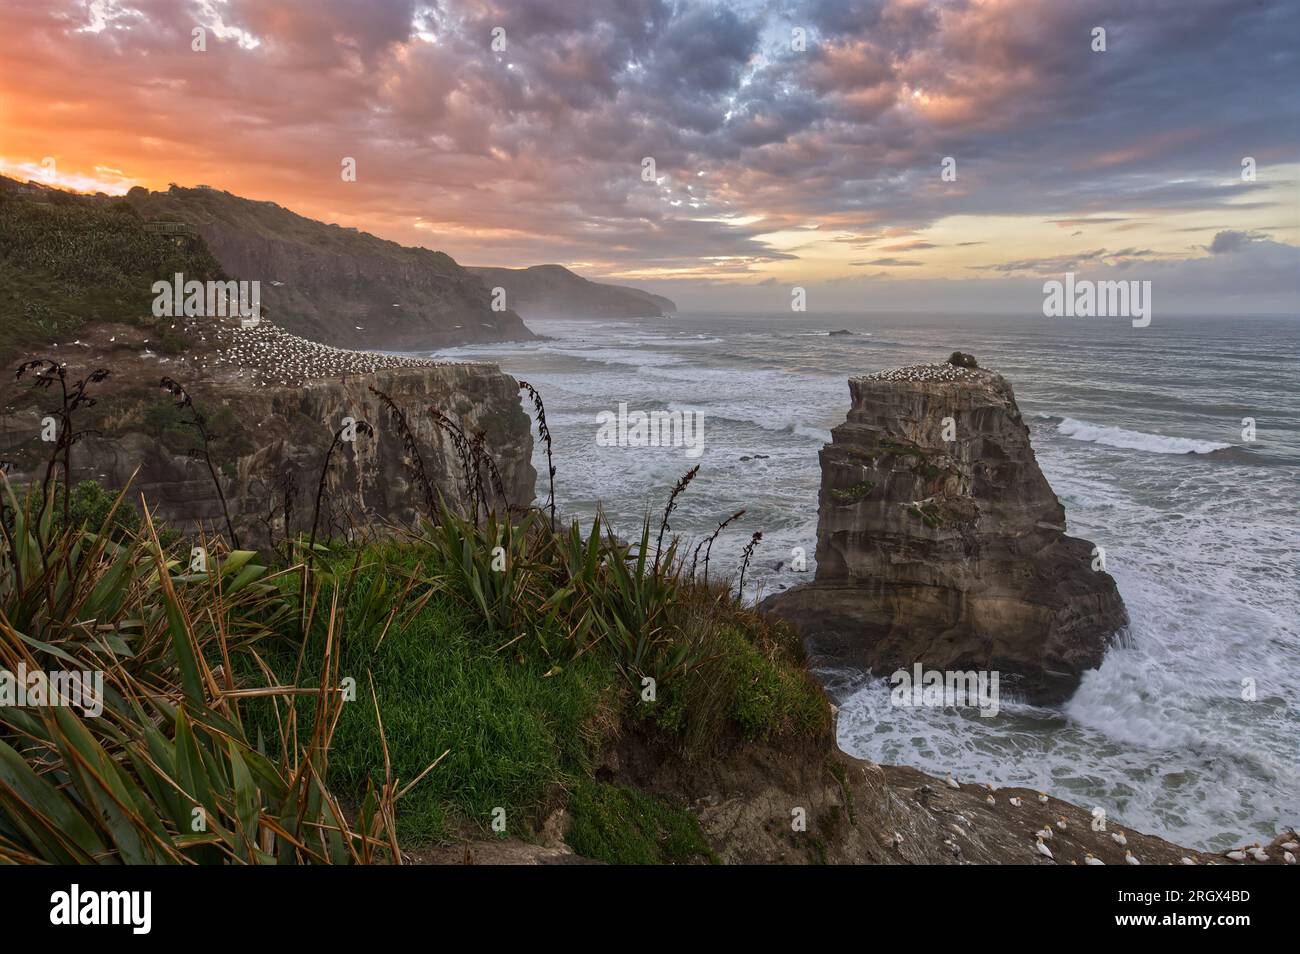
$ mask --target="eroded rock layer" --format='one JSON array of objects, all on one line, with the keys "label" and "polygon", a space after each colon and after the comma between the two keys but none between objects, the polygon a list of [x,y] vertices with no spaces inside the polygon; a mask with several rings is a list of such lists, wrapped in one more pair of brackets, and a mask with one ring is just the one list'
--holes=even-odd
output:
[{"label": "eroded rock layer", "polygon": [[795,623],[818,662],[866,669],[881,675],[919,663],[929,670],[987,670],[1000,672],[1001,687],[1038,703],[1059,703],[1072,693],[1086,670],[1099,666],[1109,641],[1126,625],[1126,613],[1113,579],[1103,570],[1090,542],[1066,535],[1065,511],[1039,468],[1009,381],[989,370],[944,364],[902,368],[850,380],[851,409],[822,451],[816,580],[770,598],[766,606]]}]

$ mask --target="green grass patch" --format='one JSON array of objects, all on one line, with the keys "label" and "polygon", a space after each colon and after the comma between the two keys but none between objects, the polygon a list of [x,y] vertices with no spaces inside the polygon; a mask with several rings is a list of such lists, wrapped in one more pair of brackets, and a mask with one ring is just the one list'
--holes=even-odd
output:
[{"label": "green grass patch", "polygon": [[[561,668],[529,652],[527,639],[499,652],[506,639],[486,636],[479,621],[453,597],[437,593],[410,619],[393,625],[380,646],[377,639],[403,577],[414,570],[420,548],[389,546],[364,550],[342,633],[340,677],[356,679],[356,700],[345,705],[330,756],[330,784],[339,791],[360,798],[368,781],[383,782],[382,743],[370,690],[371,675],[396,779],[409,783],[445,750],[445,759],[399,802],[398,830],[404,840],[418,843],[449,836],[466,821],[489,834],[494,808],[505,808],[508,834],[528,835],[549,798],[588,773],[600,740],[594,725],[614,676],[595,654]],[[320,634],[312,634],[299,685],[319,685]],[[288,645],[273,667],[289,681],[297,652]]]},{"label": "green grass patch", "polygon": [[[89,321],[119,321],[152,327],[153,282],[181,272],[188,279],[204,281],[223,277],[219,265],[200,238],[177,239],[149,232],[138,213],[126,202],[107,202],[54,191],[43,201],[0,188],[0,324],[0,360],[7,362],[24,351],[71,336]],[[157,344],[165,350],[184,347],[178,336],[167,334]]]},{"label": "green grass patch", "polygon": [[577,786],[570,803],[571,822],[566,841],[577,854],[612,864],[683,864],[701,862],[715,863],[719,860],[706,841],[696,818],[643,792],[606,783],[588,780]]},{"label": "green grass patch", "polygon": [[701,757],[735,741],[754,742],[815,737],[829,728],[830,716],[825,697],[806,669],[800,640],[787,625],[732,607],[706,607],[693,622],[707,651],[702,665],[661,687],[655,704],[639,706],[632,714],[645,716],[655,727],[677,737],[689,757]]},{"label": "green grass patch", "polygon": [[864,480],[847,488],[832,489],[830,493],[833,500],[842,505],[850,505],[855,504],[866,498],[874,487],[874,481]]}]

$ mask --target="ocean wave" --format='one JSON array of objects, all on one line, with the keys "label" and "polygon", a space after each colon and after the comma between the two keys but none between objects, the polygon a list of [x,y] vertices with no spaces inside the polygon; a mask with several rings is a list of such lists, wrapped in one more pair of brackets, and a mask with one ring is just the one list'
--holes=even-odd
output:
[{"label": "ocean wave", "polygon": [[766,431],[790,434],[829,443],[832,437],[829,430],[808,423],[798,418],[789,410],[779,411],[746,404],[721,402],[690,404],[679,402],[669,402],[668,407],[670,411],[700,411],[707,417],[742,424],[754,425]]},{"label": "ocean wave", "polygon": [[1095,443],[1110,447],[1168,454],[1208,454],[1234,447],[1229,443],[1174,437],[1097,424],[1066,417],[1058,419],[1047,415],[1039,415],[1051,420],[1057,420],[1056,429],[1058,433],[1076,440]]}]

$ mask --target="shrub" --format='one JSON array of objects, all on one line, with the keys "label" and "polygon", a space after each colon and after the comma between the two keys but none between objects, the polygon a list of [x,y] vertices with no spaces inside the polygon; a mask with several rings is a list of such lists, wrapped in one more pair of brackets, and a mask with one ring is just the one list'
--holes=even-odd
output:
[{"label": "shrub", "polygon": [[973,355],[955,350],[948,358],[947,363],[955,366],[974,369],[979,367],[976,359]]}]

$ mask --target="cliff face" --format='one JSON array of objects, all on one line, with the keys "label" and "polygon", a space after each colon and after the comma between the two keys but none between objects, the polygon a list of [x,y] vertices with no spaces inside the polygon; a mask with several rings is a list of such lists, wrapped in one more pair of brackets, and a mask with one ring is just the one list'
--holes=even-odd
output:
[{"label": "cliff face", "polygon": [[[530,504],[534,493],[531,422],[520,403],[517,382],[493,365],[428,362],[342,373],[296,371],[287,385],[267,384],[266,364],[300,368],[310,360],[320,367],[325,360],[300,339],[276,339],[271,350],[236,368],[218,361],[232,346],[208,332],[183,354],[152,354],[141,338],[150,332],[121,324],[84,327],[78,347],[68,350],[70,381],[99,366],[112,369],[112,377],[91,389],[97,404],[80,412],[77,427],[92,430],[73,450],[74,480],[93,479],[114,490],[131,483],[130,501],[145,497],[156,520],[189,532],[201,521],[208,533],[226,534],[220,500],[205,463],[186,452],[200,445],[184,411],[158,385],[164,374],[182,382],[205,417],[214,436],[212,456],[241,546],[259,548],[284,539],[283,481],[288,474],[296,487],[290,534],[310,533],[315,495],[326,453],[346,416],[369,423],[375,430],[335,449],[328,471],[317,539],[348,537],[353,526],[383,532],[385,525],[412,525],[424,508],[424,492],[409,468],[402,436],[370,386],[387,394],[405,413],[430,482],[453,502],[463,499],[465,478],[452,442],[427,412],[435,406],[472,437],[479,430],[499,469],[509,503]],[[23,382],[10,383],[0,418],[0,445],[15,464],[11,482],[39,480],[50,445],[40,443],[41,418],[51,410],[51,399]],[[335,359],[371,363],[380,359],[343,351]]]},{"label": "cliff face", "polygon": [[402,246],[359,231],[308,219],[272,203],[251,200],[213,189],[172,187],[167,193],[133,189],[126,198],[145,219],[192,224],[223,268],[233,279],[261,281],[262,305],[283,328],[306,338],[339,347],[406,350],[430,349],[472,342],[528,339],[534,337],[514,311],[492,311],[489,294],[482,282],[444,253]]},{"label": "cliff face", "polygon": [[868,669],[881,676],[920,663],[928,670],[985,670],[1001,672],[1001,687],[1043,704],[1062,701],[1075,690],[1084,671],[1099,665],[1110,638],[1128,622],[1113,578],[1094,566],[1093,545],[1065,534],[1065,513],[1038,466],[1010,384],[994,371],[930,364],[850,379],[851,409],[823,451],[815,582],[772,596],[766,606],[792,620],[820,661]]},{"label": "cliff face", "polygon": [[669,299],[633,288],[590,281],[558,265],[541,265],[520,269],[489,267],[472,267],[467,269],[480,278],[487,287],[505,288],[507,303],[527,317],[597,318],[664,317],[676,312],[676,304]]}]

